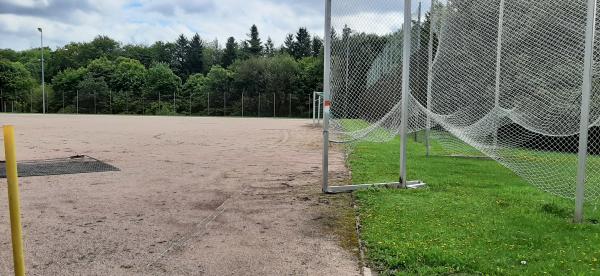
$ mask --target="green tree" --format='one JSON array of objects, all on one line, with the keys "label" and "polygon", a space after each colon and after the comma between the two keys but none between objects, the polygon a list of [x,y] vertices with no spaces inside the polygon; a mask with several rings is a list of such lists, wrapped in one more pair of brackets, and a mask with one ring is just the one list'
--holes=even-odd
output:
[{"label": "green tree", "polygon": [[308,32],[306,28],[302,27],[301,27],[296,34],[296,40],[292,48],[292,55],[297,59],[299,59],[305,57],[311,56],[312,51],[310,34]]},{"label": "green tree", "polygon": [[82,113],[98,114],[107,113],[108,103],[107,95],[109,94],[109,87],[103,77],[94,77],[94,75],[88,72],[83,79],[78,85],[78,97],[77,102],[79,107],[77,112]]},{"label": "green tree", "polygon": [[188,70],[188,59],[187,61],[189,50],[189,42],[187,38],[182,34],[180,34],[174,45],[173,59],[171,61],[170,67],[173,69],[174,73],[182,79],[185,79],[189,73]]},{"label": "green tree", "polygon": [[181,86],[181,78],[176,75],[166,64],[161,63],[157,63],[148,70],[144,92],[144,98],[147,102],[144,107],[145,113],[158,114],[166,114],[173,113],[175,109],[173,102],[179,91]]},{"label": "green tree", "polygon": [[[76,69],[69,68],[56,74],[52,80],[52,86],[54,89],[54,99],[51,103],[49,109],[52,110],[58,110],[64,112],[75,113],[77,105],[77,92],[80,87],[80,84],[88,74],[87,69],[83,67]],[[65,106],[64,110],[62,110],[63,97],[64,95]]]},{"label": "green tree", "polygon": [[312,56],[314,57],[318,57],[323,51],[323,42],[318,36],[314,36],[312,42]]},{"label": "green tree", "polygon": [[211,114],[219,115],[228,114],[224,107],[224,103],[226,104],[227,100],[232,98],[230,91],[231,85],[232,75],[231,71],[220,66],[216,65],[211,68],[206,77],[206,88],[210,94],[210,102],[211,107],[209,116]]},{"label": "green tree", "polygon": [[253,56],[257,56],[262,54],[263,48],[261,40],[259,37],[259,33],[256,25],[254,24],[253,24],[250,29],[250,33],[248,35],[249,39],[247,41],[249,54]]},{"label": "green tree", "polygon": [[285,40],[284,39],[284,44],[282,48],[283,52],[284,52],[290,55],[293,55],[293,50],[295,46],[294,36],[291,32],[290,34],[287,34]]},{"label": "green tree", "polygon": [[183,97],[188,100],[187,110],[183,112],[190,114],[188,115],[201,113],[206,115],[207,101],[208,101],[207,96],[208,91],[206,87],[207,83],[207,78],[202,74],[191,74],[188,79],[183,86]]},{"label": "green tree", "polygon": [[238,46],[236,42],[234,37],[229,37],[226,43],[222,61],[222,67],[226,68],[230,66],[235,60],[237,58]]},{"label": "green tree", "polygon": [[[20,104],[26,102],[29,97],[25,97],[29,94],[29,90],[33,87],[33,80],[29,71],[20,63],[0,59],[0,111],[14,110],[15,103]],[[7,108],[10,103],[11,108]]]},{"label": "green tree", "polygon": [[[203,56],[204,46],[200,36],[196,33],[191,39],[187,48],[186,58],[185,62],[187,66],[186,74],[184,80],[190,74],[196,73],[200,73],[204,72],[204,63]],[[179,39],[177,44],[179,46]]]},{"label": "green tree", "polygon": [[112,80],[112,90],[113,112],[116,113],[142,113],[142,98],[143,96],[142,91],[146,81],[147,69],[137,60],[121,57],[116,60],[116,65]]},{"label": "green tree", "polygon": [[272,41],[271,37],[268,37],[267,42],[265,44],[265,55],[268,56],[273,56],[274,52],[274,45]]}]

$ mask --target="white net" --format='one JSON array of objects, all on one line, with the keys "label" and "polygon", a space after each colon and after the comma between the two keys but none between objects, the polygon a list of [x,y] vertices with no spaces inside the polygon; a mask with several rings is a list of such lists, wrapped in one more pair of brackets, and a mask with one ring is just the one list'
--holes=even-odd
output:
[{"label": "white net", "polygon": [[[410,68],[409,133],[428,129],[428,137],[454,153],[472,155],[483,154],[496,160],[541,189],[556,195],[569,198],[574,197],[576,181],[578,139],[580,124],[587,0],[556,1],[552,0],[455,0],[449,1],[424,1],[422,13],[413,3],[412,45]],[[350,142],[364,140],[381,142],[388,141],[397,136],[401,120],[402,41],[403,3],[393,0],[370,2],[355,0],[334,0],[332,5],[331,86],[332,111],[331,116],[332,142]],[[600,132],[597,127],[600,119],[600,80],[597,63],[600,57],[600,41],[595,38],[593,90],[591,99],[589,147],[586,189],[586,199],[597,199],[600,195]]]}]

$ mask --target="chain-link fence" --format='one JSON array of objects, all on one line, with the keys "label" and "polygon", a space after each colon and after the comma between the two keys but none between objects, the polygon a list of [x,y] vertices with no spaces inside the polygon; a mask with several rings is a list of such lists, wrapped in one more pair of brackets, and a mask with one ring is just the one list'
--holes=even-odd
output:
[{"label": "chain-link fence", "polygon": [[[539,188],[556,195],[569,198],[575,197],[582,99],[588,2],[584,0],[565,1],[465,0],[423,2],[422,6],[412,5],[412,26],[403,26],[403,1],[379,1],[375,2],[333,0],[332,5],[331,87],[332,110],[331,115],[332,140],[337,142],[370,141],[389,141],[399,133],[401,119],[402,57],[403,28],[411,28],[412,43],[410,67],[409,132],[425,132],[421,141],[441,144],[445,152],[432,154],[468,155],[486,155],[496,160]],[[590,111],[586,195],[586,199],[597,199],[600,195],[600,132],[597,127],[600,116],[600,81],[598,67],[600,40],[594,40],[593,71]]]}]

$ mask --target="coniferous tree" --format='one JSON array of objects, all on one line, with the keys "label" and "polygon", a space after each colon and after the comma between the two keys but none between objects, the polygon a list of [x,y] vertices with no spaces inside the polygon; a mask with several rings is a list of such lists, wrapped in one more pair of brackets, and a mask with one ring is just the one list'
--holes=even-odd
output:
[{"label": "coniferous tree", "polygon": [[294,44],[295,44],[294,40],[294,36],[292,33],[288,33],[290,34],[287,34],[284,42],[283,50],[287,53],[291,55],[293,55]]},{"label": "coniferous tree", "polygon": [[265,44],[265,54],[268,56],[273,56],[274,52],[274,45],[270,37],[268,37],[267,42]]},{"label": "coniferous tree", "polygon": [[186,74],[184,79],[186,79],[189,74],[198,73],[203,72],[204,67],[203,60],[203,47],[204,49],[203,43],[198,34],[196,33],[192,38],[187,49],[186,58]]},{"label": "coniferous tree", "polygon": [[170,65],[176,75],[183,79],[184,77],[188,75],[187,66],[187,55],[189,52],[188,47],[189,49],[189,42],[187,38],[182,34],[181,34],[175,42],[175,46],[173,58]]},{"label": "coniferous tree", "polygon": [[298,59],[305,57],[311,56],[312,49],[311,48],[311,40],[310,35],[305,27],[301,27],[296,34],[296,41],[293,46],[292,49],[292,53],[295,58]]},{"label": "coniferous tree", "polygon": [[222,60],[222,67],[226,68],[234,62],[234,61],[237,57],[238,46],[236,42],[234,37],[229,37],[226,43],[224,52]]},{"label": "coniferous tree", "polygon": [[312,54],[314,57],[318,57],[322,50],[323,46],[323,42],[318,36],[314,36],[312,42]]},{"label": "coniferous tree", "polygon": [[256,25],[254,24],[253,24],[250,29],[249,40],[247,40],[248,44],[248,51],[250,55],[257,56],[261,54],[263,49],[262,43],[259,37],[259,33]]}]

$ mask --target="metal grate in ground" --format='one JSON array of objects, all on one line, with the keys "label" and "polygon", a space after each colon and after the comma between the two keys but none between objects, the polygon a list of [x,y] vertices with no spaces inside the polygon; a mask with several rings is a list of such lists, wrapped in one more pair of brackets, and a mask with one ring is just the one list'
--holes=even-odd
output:
[{"label": "metal grate in ground", "polygon": [[[99,172],[115,171],[119,171],[119,169],[111,165],[91,157],[83,155],[70,156],[72,157],[63,158],[36,160],[22,161],[18,162],[18,173],[20,177],[71,174]],[[6,178],[5,161],[0,161],[0,178]]]}]

